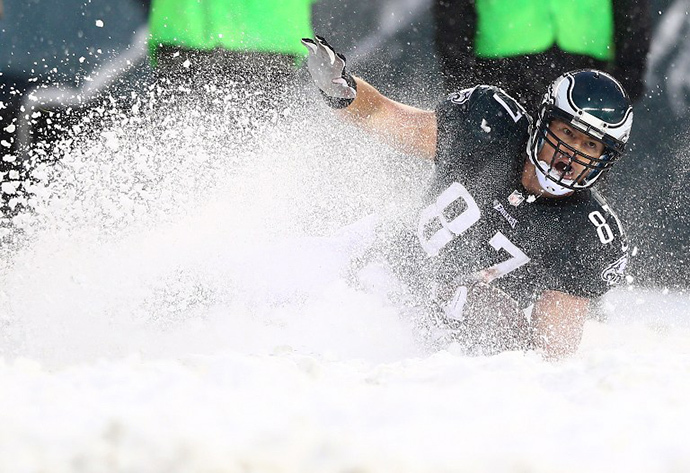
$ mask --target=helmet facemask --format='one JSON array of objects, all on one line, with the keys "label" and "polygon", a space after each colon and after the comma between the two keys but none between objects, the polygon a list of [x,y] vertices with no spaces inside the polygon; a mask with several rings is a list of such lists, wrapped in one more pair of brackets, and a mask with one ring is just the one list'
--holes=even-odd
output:
[{"label": "helmet facemask", "polygon": [[[544,106],[545,110],[541,113],[535,128],[536,137],[534,154],[536,158],[533,163],[537,168],[542,186],[546,190],[555,195],[563,195],[575,190],[583,189],[592,186],[600,176],[614,164],[620,157],[624,148],[624,144],[606,139],[586,124],[578,124],[577,120],[549,106]],[[558,137],[549,127],[555,119],[563,122],[574,129],[603,144],[603,152],[599,155],[590,155],[569,145]],[[546,145],[554,151],[545,155],[542,150]],[[542,183],[542,179],[550,181]]]}]

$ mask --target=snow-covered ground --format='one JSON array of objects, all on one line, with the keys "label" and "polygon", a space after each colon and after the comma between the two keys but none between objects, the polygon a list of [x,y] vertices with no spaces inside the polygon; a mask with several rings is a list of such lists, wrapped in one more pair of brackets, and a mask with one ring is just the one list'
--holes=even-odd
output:
[{"label": "snow-covered ground", "polygon": [[302,472],[580,472],[617,471],[650,473],[689,470],[690,377],[690,296],[629,287],[610,294],[603,305],[607,316],[587,323],[583,344],[575,356],[558,362],[545,361],[536,353],[506,353],[492,357],[466,357],[453,347],[435,352],[424,345],[406,311],[388,293],[395,283],[372,271],[364,284],[352,284],[350,261],[370,242],[373,216],[401,213],[423,193],[429,168],[368,141],[317,107],[283,110],[259,123],[238,105],[242,98],[220,95],[213,115],[196,109],[119,117],[113,127],[65,147],[60,166],[50,172],[50,183],[33,204],[36,214],[18,223],[26,228],[19,245],[4,256],[0,281],[0,472]]},{"label": "snow-covered ground", "polygon": [[[334,289],[323,295],[321,307],[327,318],[349,314],[364,329],[364,312],[381,340],[343,328],[339,322],[312,327],[313,336],[334,340],[333,330],[340,329],[341,339],[334,351],[291,348],[278,335],[273,350],[244,350],[231,347],[209,354],[144,359],[136,355],[108,361],[88,361],[51,370],[25,358],[0,365],[2,413],[0,427],[0,470],[5,471],[213,472],[476,471],[606,471],[651,472],[685,471],[690,464],[686,435],[690,414],[688,403],[690,366],[687,328],[588,324],[585,344],[576,357],[560,363],[547,363],[534,354],[509,353],[489,358],[466,358],[447,351],[424,355],[416,352],[387,310],[346,291]],[[390,361],[378,361],[377,344],[388,357]]]}]

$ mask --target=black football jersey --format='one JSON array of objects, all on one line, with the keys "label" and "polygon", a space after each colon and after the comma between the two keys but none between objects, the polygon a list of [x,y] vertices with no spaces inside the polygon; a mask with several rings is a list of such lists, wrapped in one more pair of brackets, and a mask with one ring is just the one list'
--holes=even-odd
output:
[{"label": "black football jersey", "polygon": [[579,191],[568,197],[556,199],[530,195],[521,184],[521,176],[525,163],[530,120],[518,103],[497,87],[478,86],[451,95],[437,107],[438,141],[434,178],[425,207],[421,210],[414,240],[416,258],[426,269],[446,301],[458,296],[457,289],[478,282],[487,283],[500,289],[524,307],[529,306],[545,290],[555,290],[582,297],[593,298],[603,295],[612,285],[622,282],[627,258],[627,242],[619,221],[601,197],[592,190]]}]

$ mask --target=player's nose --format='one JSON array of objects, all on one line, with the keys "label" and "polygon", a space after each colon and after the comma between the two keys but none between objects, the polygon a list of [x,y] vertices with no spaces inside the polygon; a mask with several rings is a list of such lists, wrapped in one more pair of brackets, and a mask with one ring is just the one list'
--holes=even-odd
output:
[{"label": "player's nose", "polygon": [[[558,150],[558,154],[561,158],[565,159],[572,160],[574,154],[573,150],[568,148],[569,147],[561,146]],[[579,149],[572,147],[576,150],[578,150]]]}]

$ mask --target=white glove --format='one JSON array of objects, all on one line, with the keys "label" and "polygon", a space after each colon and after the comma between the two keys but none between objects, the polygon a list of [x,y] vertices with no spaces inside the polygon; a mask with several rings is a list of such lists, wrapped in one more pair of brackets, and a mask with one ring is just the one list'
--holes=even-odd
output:
[{"label": "white glove", "polygon": [[328,104],[334,108],[343,108],[349,106],[356,96],[356,83],[350,74],[346,72],[345,67],[346,61],[343,55],[335,52],[325,39],[319,36],[315,36],[315,40],[303,37],[302,42],[309,51],[307,67],[315,83],[325,97]]}]

